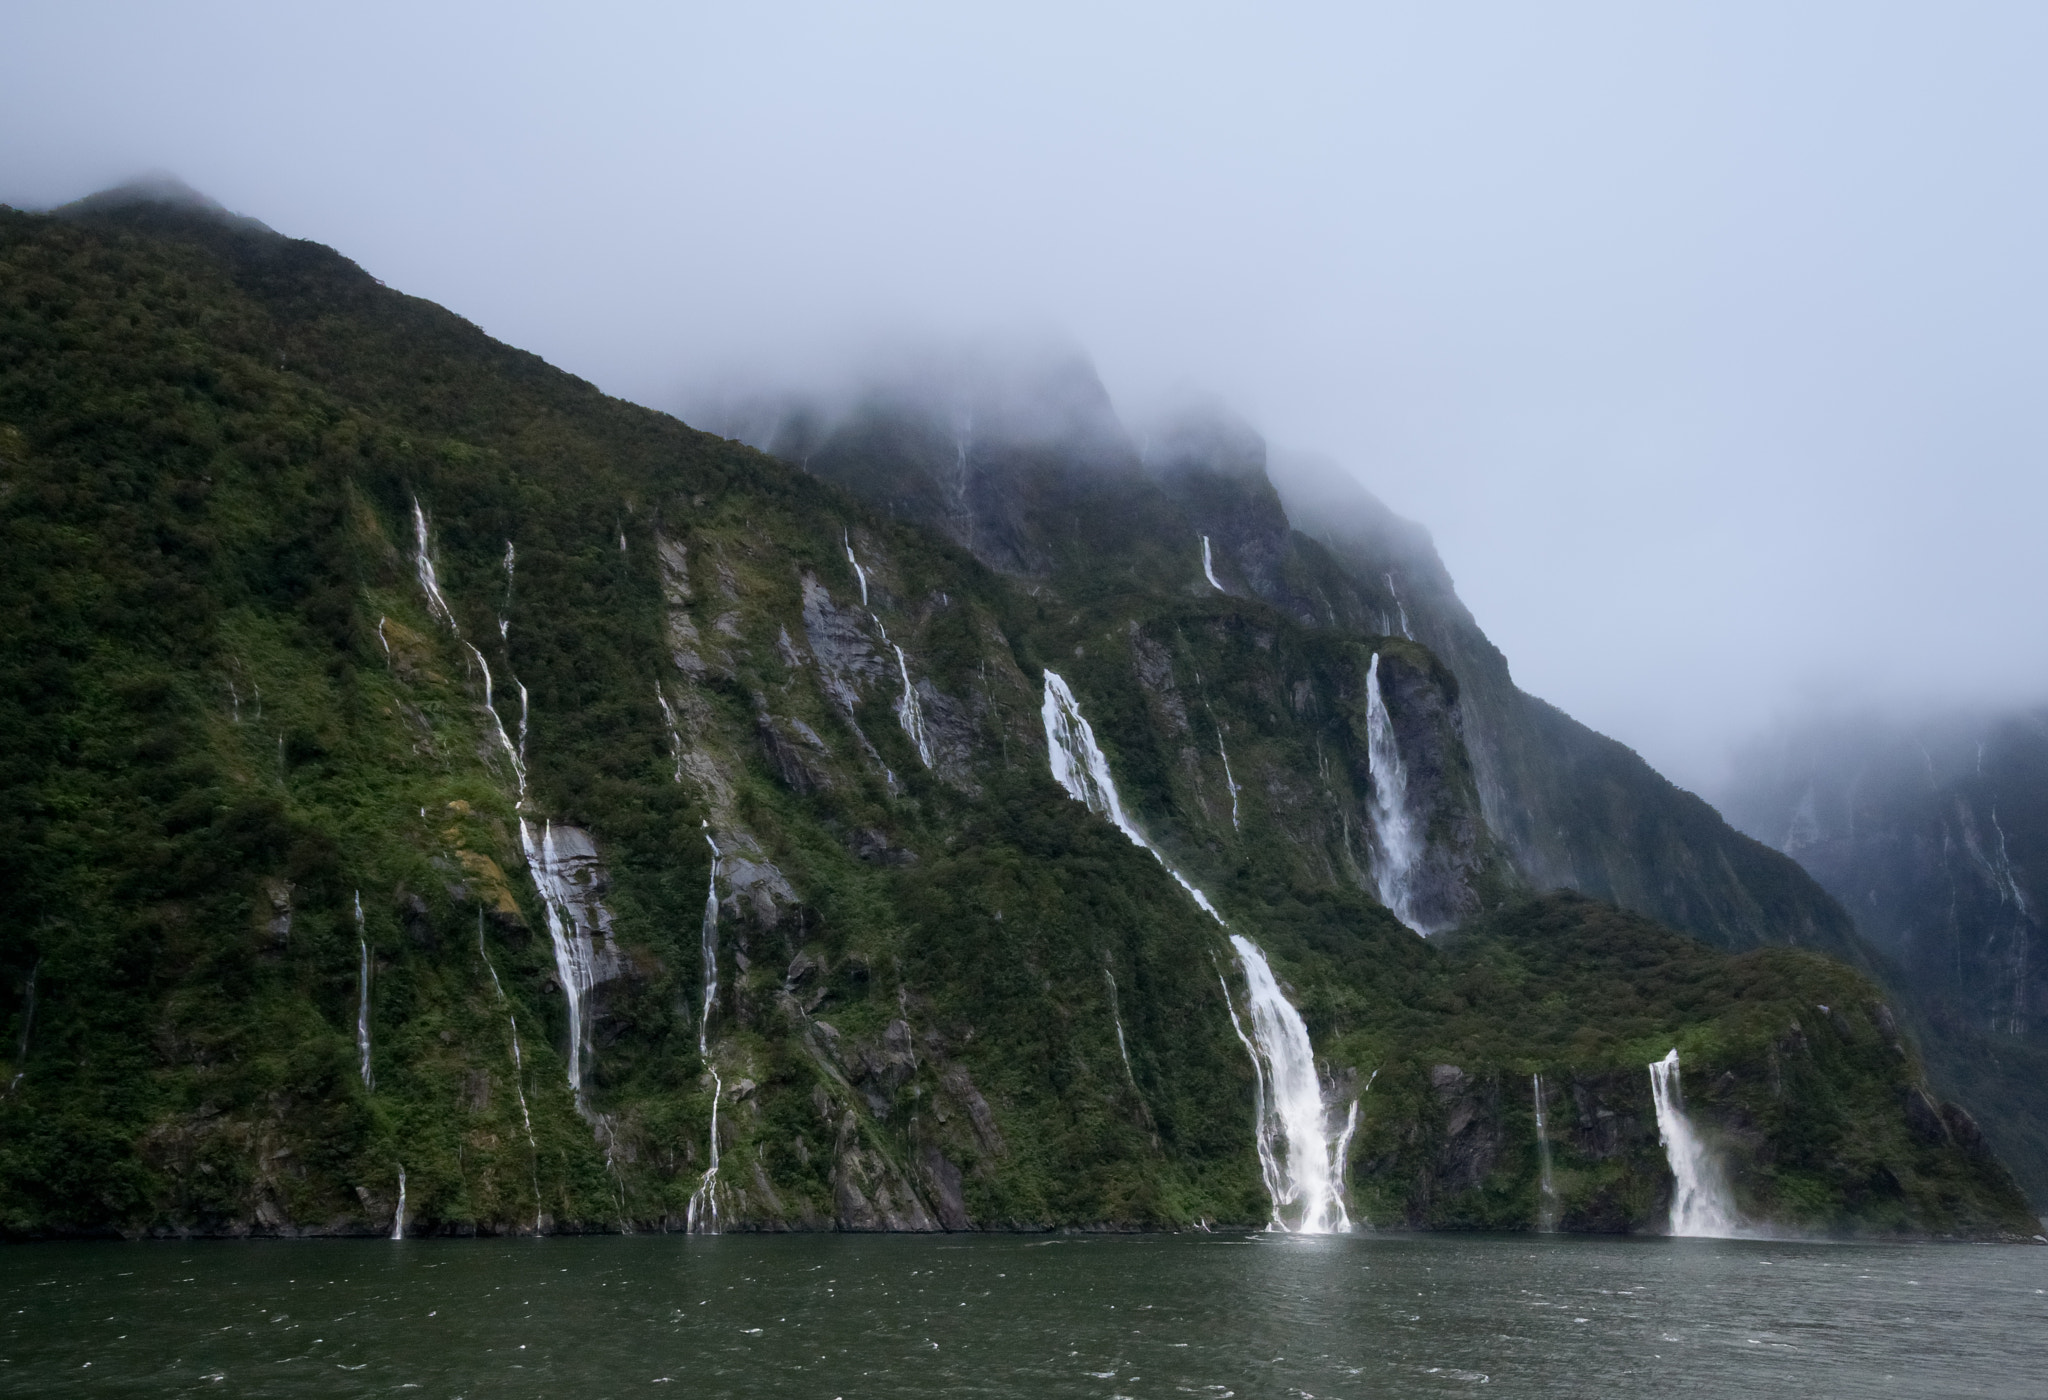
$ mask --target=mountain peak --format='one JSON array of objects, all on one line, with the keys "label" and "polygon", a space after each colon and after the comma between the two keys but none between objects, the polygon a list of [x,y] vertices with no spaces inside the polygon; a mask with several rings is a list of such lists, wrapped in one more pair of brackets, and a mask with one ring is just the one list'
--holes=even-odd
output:
[{"label": "mountain peak", "polygon": [[148,172],[60,207],[54,213],[70,217],[125,213],[145,209],[167,209],[198,215],[228,226],[270,233],[274,231],[257,219],[231,212],[225,206],[170,172]]}]

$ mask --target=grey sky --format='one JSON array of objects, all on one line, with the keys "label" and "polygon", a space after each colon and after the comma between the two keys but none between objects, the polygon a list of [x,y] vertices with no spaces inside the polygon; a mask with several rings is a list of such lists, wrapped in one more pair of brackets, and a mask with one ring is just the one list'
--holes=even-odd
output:
[{"label": "grey sky", "polygon": [[1468,601],[1529,688],[1638,748],[1683,783],[1709,782],[1722,751],[1776,710],[1808,702],[2048,694],[2048,425],[2042,413],[2048,234],[2048,6],[1954,3],[1230,5],[447,5],[0,4],[0,201],[56,203],[146,169],[166,169],[283,231],[332,243],[378,274],[623,395],[665,405],[686,381],[760,363],[805,367],[865,328],[1059,327],[1091,349],[1118,401],[1135,408],[1188,382],[1218,390],[1279,444],[1328,452],[1434,534]]}]

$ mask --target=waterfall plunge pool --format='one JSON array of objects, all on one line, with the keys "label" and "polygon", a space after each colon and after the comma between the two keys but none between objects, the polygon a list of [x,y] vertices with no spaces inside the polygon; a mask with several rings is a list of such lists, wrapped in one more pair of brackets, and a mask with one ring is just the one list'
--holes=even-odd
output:
[{"label": "waterfall plunge pool", "polygon": [[1497,1396],[2015,1396],[2040,1394],[2038,1339],[2048,1315],[2048,1249],[1380,1233],[1315,1237],[1259,1235],[665,1236],[466,1240],[27,1244],[0,1250],[0,1387],[12,1394],[519,1397],[529,1396],[912,1397],[1365,1397],[1484,1393]]}]

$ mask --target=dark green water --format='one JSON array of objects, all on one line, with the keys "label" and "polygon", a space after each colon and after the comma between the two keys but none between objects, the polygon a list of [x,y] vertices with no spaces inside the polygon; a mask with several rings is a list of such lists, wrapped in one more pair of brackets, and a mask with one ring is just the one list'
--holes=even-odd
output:
[{"label": "dark green water", "polygon": [[475,1241],[33,1245],[0,1249],[0,1394],[505,1397],[1090,1397],[1619,1396],[2044,1396],[2048,1381],[2048,1249],[1365,1235],[1317,1239],[1205,1237],[665,1237]]}]

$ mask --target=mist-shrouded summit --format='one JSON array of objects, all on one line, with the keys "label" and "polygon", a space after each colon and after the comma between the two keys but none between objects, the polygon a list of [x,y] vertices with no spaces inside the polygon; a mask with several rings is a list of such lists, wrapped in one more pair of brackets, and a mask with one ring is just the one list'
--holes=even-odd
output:
[{"label": "mist-shrouded summit", "polygon": [[[1209,1226],[1662,1229],[1674,1176],[1645,1063],[1682,1051],[1697,1141],[1723,1165],[1742,1218],[1850,1234],[2009,1237],[2025,1228],[2025,1201],[1969,1116],[1928,1081],[1839,907],[1786,857],[1737,835],[1632,755],[1519,692],[1421,536],[1363,493],[1306,515],[1270,479],[1260,438],[1209,403],[1130,431],[1078,356],[943,359],[928,371],[770,417],[774,456],[610,396],[326,249],[172,198],[37,215],[0,210],[0,596],[14,601],[0,644],[0,1231],[372,1235],[667,1229],[943,1230]],[[1533,1070],[1593,1131],[1545,1130],[1516,1086]]]}]

